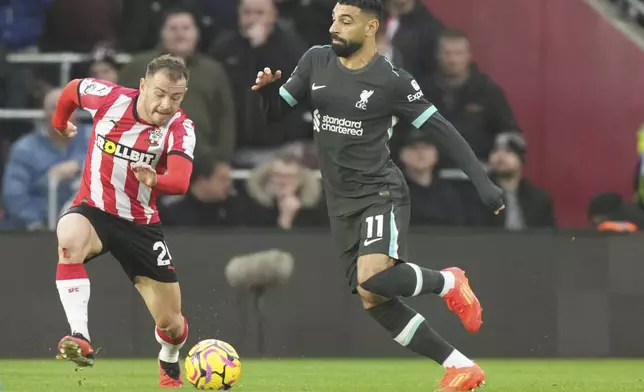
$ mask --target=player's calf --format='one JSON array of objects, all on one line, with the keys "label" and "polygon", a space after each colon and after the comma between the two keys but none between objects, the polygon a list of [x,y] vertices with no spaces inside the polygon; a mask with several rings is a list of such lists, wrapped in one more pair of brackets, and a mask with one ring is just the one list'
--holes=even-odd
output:
[{"label": "player's calf", "polygon": [[451,278],[446,276],[448,272],[441,272],[420,267],[418,265],[410,263],[400,263],[383,270],[361,283],[362,288],[373,293],[389,298],[399,297],[411,297],[430,293],[439,294],[443,288],[446,280]]},{"label": "player's calf", "polygon": [[179,362],[179,354],[188,337],[188,324],[181,312],[181,297],[179,283],[160,282],[147,277],[137,276],[135,286],[140,293],[155,321],[155,337],[161,346],[159,357],[160,376],[158,384],[162,387],[182,387],[182,383]]},{"label": "player's calf", "polygon": [[102,245],[89,221],[82,215],[75,213],[71,213],[62,217],[57,227],[58,247],[58,262],[56,276],[56,284],[63,307],[73,336],[81,336],[89,342],[90,338],[88,328],[88,304],[90,296],[90,282],[83,263],[91,251],[99,252]]}]

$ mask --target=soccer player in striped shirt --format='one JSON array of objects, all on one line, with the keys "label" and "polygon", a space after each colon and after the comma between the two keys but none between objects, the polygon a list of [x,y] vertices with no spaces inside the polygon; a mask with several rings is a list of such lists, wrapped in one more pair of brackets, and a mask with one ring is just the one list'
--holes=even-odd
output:
[{"label": "soccer player in striped shirt", "polygon": [[193,123],[179,107],[187,90],[189,74],[183,59],[165,55],[150,61],[138,89],[130,89],[108,82],[89,78],[72,80],[65,86],[52,121],[55,128],[68,137],[73,137],[78,130],[68,119],[78,107],[87,111],[93,116],[93,127],[79,190],[71,208],[63,214],[57,225],[58,259],[56,282],[60,297],[72,333],[58,343],[58,357],[75,362],[79,366],[93,366],[94,354],[88,329],[88,304],[90,296],[90,282],[83,264],[109,251],[120,264],[143,298],[156,324],[156,338],[161,346],[159,357],[160,376],[159,385],[166,387],[182,387],[179,363],[179,351],[187,339],[188,325],[182,314],[180,289],[174,265],[160,225],[156,202],[159,194],[184,194],[188,188],[196,139]]}]

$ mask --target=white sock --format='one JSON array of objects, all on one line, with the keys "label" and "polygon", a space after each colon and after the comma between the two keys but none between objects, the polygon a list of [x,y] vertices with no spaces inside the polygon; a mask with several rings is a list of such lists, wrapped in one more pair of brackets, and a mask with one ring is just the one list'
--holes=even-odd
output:
[{"label": "white sock", "polygon": [[439,295],[440,297],[444,297],[455,285],[455,277],[453,273],[452,272],[440,271],[444,278],[444,286],[440,294]]},{"label": "white sock", "polygon": [[457,350],[455,349],[448,357],[442,365],[446,368],[450,367],[461,368],[473,366],[476,364]]},{"label": "white sock", "polygon": [[[159,354],[159,360],[169,363],[177,363],[179,360],[179,356],[180,350],[186,342],[187,338],[187,327],[188,329],[187,322],[184,326],[184,333],[182,338],[177,339],[173,339],[169,337],[162,331],[158,328],[155,328],[155,334],[156,340],[160,343],[161,347]],[[170,343],[171,340],[174,343]]]},{"label": "white sock", "polygon": [[56,283],[59,293],[60,299],[64,309],[72,334],[79,333],[83,335],[86,339],[90,340],[88,329],[88,304],[90,297],[90,281],[86,278],[77,279],[57,280]]}]

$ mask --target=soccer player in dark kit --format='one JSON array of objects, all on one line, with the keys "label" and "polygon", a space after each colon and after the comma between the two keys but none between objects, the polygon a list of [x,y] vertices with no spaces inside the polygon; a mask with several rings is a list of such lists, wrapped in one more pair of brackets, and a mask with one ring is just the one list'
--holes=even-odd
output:
[{"label": "soccer player in dark kit", "polygon": [[475,389],[484,383],[485,375],[481,368],[440,337],[418,313],[398,299],[432,293],[443,297],[449,309],[457,314],[468,331],[477,333],[482,322],[482,309],[462,270],[454,266],[441,271],[430,270],[407,261],[406,239],[410,216],[409,192],[401,172],[391,160],[387,143],[398,120],[407,121],[417,128],[432,134],[437,142],[454,158],[476,187],[483,202],[496,214],[503,208],[503,191],[494,185],[468,145],[453,126],[438,113],[436,108],[423,97],[423,93],[411,75],[391,63],[377,52],[375,39],[383,9],[380,0],[339,0],[334,9],[331,30],[332,45],[314,46],[306,52],[288,80],[280,86],[281,71],[267,68],[259,72],[251,89],[261,94],[261,100],[269,120],[276,120],[287,114],[292,107],[305,100],[312,104],[314,133],[327,200],[332,232],[341,260],[347,265],[347,275],[353,292],[360,295],[364,309],[402,345],[443,365],[447,372],[441,381],[442,391],[466,391]]}]

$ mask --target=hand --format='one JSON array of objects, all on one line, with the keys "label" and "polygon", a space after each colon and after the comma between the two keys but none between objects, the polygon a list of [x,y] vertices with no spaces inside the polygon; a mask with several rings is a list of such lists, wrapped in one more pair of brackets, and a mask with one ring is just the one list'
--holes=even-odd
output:
[{"label": "hand", "polygon": [[278,225],[283,229],[290,229],[297,214],[297,213],[301,207],[301,203],[299,199],[295,196],[287,196],[277,200],[279,213],[278,221]]},{"label": "hand", "polygon": [[301,207],[301,202],[298,197],[294,196],[285,196],[278,199],[278,206],[280,213],[285,214],[294,215]]},{"label": "hand", "polygon": [[58,164],[50,168],[48,172],[49,176],[56,178],[60,181],[69,180],[75,177],[80,170],[80,164],[76,161],[67,161]]},{"label": "hand", "polygon": [[263,45],[267,41],[269,34],[269,28],[264,23],[258,22],[251,26],[246,32],[250,42],[251,47],[255,48]]},{"label": "hand", "polygon": [[131,168],[135,175],[138,181],[151,188],[153,188],[157,183],[157,174],[155,170],[150,165],[138,162],[133,162],[135,163],[131,163]]},{"label": "hand", "polygon": [[273,75],[270,68],[266,67],[263,71],[259,71],[254,85],[250,88],[254,91],[256,91],[277,80],[281,79],[282,74],[280,70],[277,70]]},{"label": "hand", "polygon": [[77,133],[77,128],[72,122],[68,121],[66,129],[62,131],[59,131],[60,134],[67,137],[68,138],[74,137],[78,132]]},{"label": "hand", "polygon": [[505,192],[499,187],[490,181],[487,187],[479,191],[482,200],[485,205],[493,211],[495,215],[498,215],[501,211],[505,209],[504,200],[503,196]]}]

